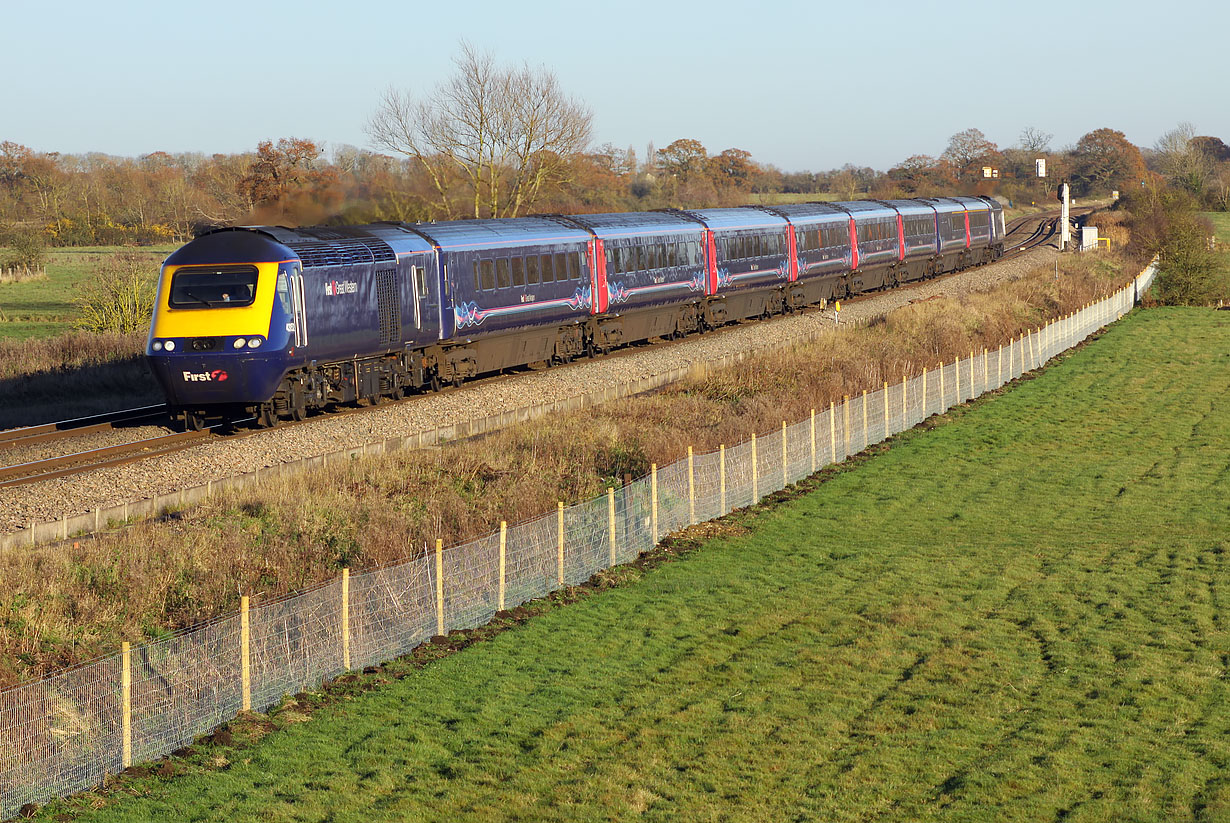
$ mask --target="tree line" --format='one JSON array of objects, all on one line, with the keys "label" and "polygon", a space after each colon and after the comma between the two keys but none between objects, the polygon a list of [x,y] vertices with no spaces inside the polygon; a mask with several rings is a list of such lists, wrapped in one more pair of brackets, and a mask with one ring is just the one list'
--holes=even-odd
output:
[{"label": "tree line", "polygon": [[[1051,149],[1052,134],[1026,127],[1013,147],[1000,148],[975,127],[956,132],[939,155],[914,154],[885,172],[849,164],[832,170],[788,172],[758,161],[739,147],[712,152],[698,140],[683,137],[660,149],[592,145],[592,112],[581,102],[567,95],[553,73],[542,67],[499,65],[494,58],[463,43],[451,78],[420,95],[389,88],[365,127],[373,148],[323,145],[313,140],[293,137],[264,140],[250,152],[234,154],[154,153],[137,158],[44,152],[9,141],[0,142],[0,243],[12,248],[181,242],[208,226],[248,223],[302,224],[434,220],[556,212],[589,212],[734,205],[765,195],[810,195],[829,199],[889,198],[966,193],[996,194],[1013,201],[1036,202],[1053,197],[1058,180],[1070,180],[1076,196],[1126,192],[1164,183],[1187,194],[1205,208],[1225,210],[1230,206],[1230,148],[1218,137],[1197,135],[1183,123],[1148,148],[1135,147],[1121,131],[1102,127],[1083,136],[1073,147]],[[1047,160],[1048,177],[1035,176],[1035,160]]]}]

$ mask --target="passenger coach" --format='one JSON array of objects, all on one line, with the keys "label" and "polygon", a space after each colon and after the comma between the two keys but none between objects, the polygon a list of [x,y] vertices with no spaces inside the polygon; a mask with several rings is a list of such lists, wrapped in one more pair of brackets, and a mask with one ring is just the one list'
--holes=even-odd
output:
[{"label": "passenger coach", "polygon": [[639,340],[701,331],[734,321],[785,312],[991,261],[1003,253],[1003,210],[990,198],[958,197],[588,215],[548,215],[523,218],[341,227],[249,227],[217,230],[201,235],[164,261],[146,357],[172,408],[190,429],[212,420],[254,416],[266,427],[332,404],[400,397],[408,391],[459,383],[476,375],[528,364],[563,362]]}]

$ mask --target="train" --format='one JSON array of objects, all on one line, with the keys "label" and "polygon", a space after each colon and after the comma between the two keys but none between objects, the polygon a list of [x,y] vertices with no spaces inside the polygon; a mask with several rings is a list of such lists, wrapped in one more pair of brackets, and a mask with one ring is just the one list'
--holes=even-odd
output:
[{"label": "train", "polygon": [[640,341],[684,336],[739,321],[785,313],[994,261],[1003,254],[1005,230],[1002,206],[987,196],[946,197],[656,211],[316,227],[245,226],[208,230],[171,254],[162,265],[145,357],[173,412],[187,429],[199,429],[215,421],[251,419],[266,427],[338,404],[375,403],[514,367],[562,363]]}]

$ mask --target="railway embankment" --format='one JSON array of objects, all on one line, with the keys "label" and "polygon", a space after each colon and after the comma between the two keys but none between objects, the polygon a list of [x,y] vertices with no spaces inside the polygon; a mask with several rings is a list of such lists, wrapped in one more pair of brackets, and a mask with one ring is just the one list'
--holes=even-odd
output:
[{"label": "railway embankment", "polygon": [[[1064,258],[1058,270],[1051,255],[1012,261],[1009,273],[990,266],[908,292],[884,294],[846,307],[842,319],[863,321],[834,327],[831,313],[804,315],[700,338],[685,346],[643,351],[499,382],[500,395],[468,389],[352,416],[245,439],[241,445],[213,444],[227,460],[183,453],[137,468],[132,488],[147,490],[172,481],[207,482],[211,471],[261,470],[257,482],[242,487],[221,488],[195,507],[180,508],[172,498],[170,516],[96,537],[0,553],[0,600],[15,618],[0,625],[0,649],[6,664],[0,683],[13,683],[113,649],[119,640],[155,637],[235,609],[240,591],[266,599],[328,580],[343,566],[357,569],[384,565],[420,552],[438,538],[451,545],[488,532],[502,520],[514,523],[552,509],[557,501],[580,501],[682,456],[689,446],[699,452],[746,439],[842,399],[1009,342],[1029,330],[1087,304],[1124,281],[1126,262],[1107,257]],[[570,397],[658,374],[681,368],[679,381],[622,401],[515,422],[515,409],[546,401],[567,384]],[[480,439],[377,455],[362,445],[417,430],[401,416],[418,414],[418,429],[487,416],[509,425]],[[340,455],[326,465],[290,475],[273,470],[277,464],[324,452]],[[28,502],[67,499],[63,486],[47,485]],[[732,353],[746,358],[726,368],[704,366]],[[746,357],[766,337],[779,348]],[[291,434],[314,439],[311,446],[276,439]],[[668,357],[654,367],[642,357]],[[401,430],[382,429],[391,418]]]},{"label": "railway embankment", "polygon": [[[210,442],[177,454],[4,490],[7,504],[0,513],[0,547],[26,545],[88,533],[198,501],[219,487],[253,481],[259,473],[294,472],[302,461],[361,450],[384,450],[387,440],[416,447],[489,431],[536,414],[589,405],[655,389],[705,364],[717,364],[796,341],[805,341],[835,325],[832,310],[736,326],[667,346],[640,346],[603,358],[540,372],[524,372],[509,379],[366,410],[362,415],[312,418],[307,424],[260,432],[243,440]],[[844,304],[840,320],[848,328],[868,323],[906,305],[946,297],[958,299],[995,289],[1055,260],[1054,248],[1042,247],[1020,257],[906,288],[875,294]],[[132,430],[96,437],[80,449],[106,447],[141,433]],[[25,455],[23,459],[41,458],[46,450]],[[1027,323],[1023,318],[1016,325],[1018,333]]]}]

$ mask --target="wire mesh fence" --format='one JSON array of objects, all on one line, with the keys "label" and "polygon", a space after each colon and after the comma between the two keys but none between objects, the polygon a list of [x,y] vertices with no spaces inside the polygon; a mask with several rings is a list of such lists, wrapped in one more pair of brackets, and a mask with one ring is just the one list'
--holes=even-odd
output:
[{"label": "wire mesh fence", "polygon": [[1027,334],[994,351],[984,351],[812,412],[807,418],[712,453],[693,454],[596,499],[572,505],[459,546],[437,549],[403,563],[354,575],[279,600],[244,606],[241,612],[169,638],[128,648],[119,654],[0,692],[0,819],[14,816],[25,805],[88,789],[130,765],[168,755],[247,709],[269,710],[286,696],[317,687],[337,675],[402,655],[435,635],[484,625],[499,612],[584,581],[601,570],[633,560],[667,534],[739,509],[949,408],[1001,386],[1074,345],[1127,312],[1153,279],[1152,266],[1132,283],[1103,300]]}]

